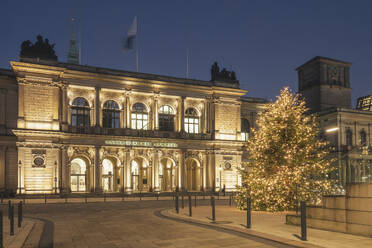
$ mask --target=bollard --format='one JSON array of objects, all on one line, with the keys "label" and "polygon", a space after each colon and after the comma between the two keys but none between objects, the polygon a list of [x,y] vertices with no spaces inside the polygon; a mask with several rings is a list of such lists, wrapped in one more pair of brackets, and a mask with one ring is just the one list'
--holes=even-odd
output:
[{"label": "bollard", "polygon": [[159,195],[160,193],[157,193],[157,201],[159,197]]},{"label": "bollard", "polygon": [[0,248],[3,248],[3,213],[4,212],[0,211]]},{"label": "bollard", "polygon": [[22,202],[21,200],[18,204],[18,228],[21,228],[22,224],[22,218],[23,220],[22,211]]},{"label": "bollard", "polygon": [[176,212],[178,215],[179,211],[179,199],[177,194],[175,197],[175,204]]},{"label": "bollard", "polygon": [[211,197],[211,201],[212,211],[212,220],[214,223],[215,219],[215,199],[212,195]]},{"label": "bollard", "polygon": [[232,206],[232,196],[230,194],[229,199],[229,206]]},{"label": "bollard", "polygon": [[11,200],[8,200],[8,218],[10,221],[11,216],[10,218],[11,210]]},{"label": "bollard", "polygon": [[141,190],[139,194],[140,198],[140,202],[142,199],[142,194]]},{"label": "bollard", "polygon": [[181,196],[182,208],[183,210],[184,208],[184,196],[182,192]]},{"label": "bollard", "polygon": [[189,216],[192,217],[192,200],[191,195],[190,193],[188,197],[189,209]]},{"label": "bollard", "polygon": [[47,196],[45,192],[44,196],[45,204],[47,203]]},{"label": "bollard", "polygon": [[300,205],[301,211],[301,240],[306,241],[307,241],[306,218],[306,203],[305,201],[301,201]]},{"label": "bollard", "polygon": [[125,198],[124,200],[125,196],[125,193],[123,193],[122,197],[122,201],[125,201]]},{"label": "bollard", "polygon": [[247,218],[246,222],[247,220],[246,226],[247,228],[251,228],[251,199],[249,196],[247,199],[247,211],[246,209],[247,213],[245,214],[247,214],[246,218]]},{"label": "bollard", "polygon": [[85,202],[87,205],[87,192],[85,195]]},{"label": "bollard", "polygon": [[195,209],[197,205],[197,195],[195,195]]},{"label": "bollard", "polygon": [[10,236],[13,236],[14,234],[14,208],[13,204],[10,208]]},{"label": "bollard", "polygon": [[104,193],[104,202],[106,202],[106,193]]}]

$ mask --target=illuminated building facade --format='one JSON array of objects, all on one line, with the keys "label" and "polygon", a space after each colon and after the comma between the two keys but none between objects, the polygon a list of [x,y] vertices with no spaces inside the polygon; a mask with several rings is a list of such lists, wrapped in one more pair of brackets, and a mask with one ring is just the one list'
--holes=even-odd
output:
[{"label": "illuminated building facade", "polygon": [[253,125],[257,112],[263,108],[265,103],[263,99],[242,97],[247,92],[239,88],[239,82],[235,80],[205,81],[186,79],[92,67],[54,61],[42,61],[34,59],[21,59],[21,62],[11,61],[11,70],[0,70],[0,130],[1,134],[0,149],[0,189],[23,194],[44,193],[103,192],[164,192],[177,190],[182,191],[217,191],[224,188],[231,192],[239,182],[238,168],[242,161],[245,141],[249,136],[249,129]]}]

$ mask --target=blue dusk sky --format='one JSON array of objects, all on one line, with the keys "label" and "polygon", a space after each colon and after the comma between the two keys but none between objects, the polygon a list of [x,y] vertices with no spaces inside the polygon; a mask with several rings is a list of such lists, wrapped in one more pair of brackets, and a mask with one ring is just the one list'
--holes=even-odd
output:
[{"label": "blue dusk sky", "polygon": [[135,71],[135,51],[125,54],[122,50],[122,41],[135,16],[139,17],[139,32],[140,72],[181,77],[185,77],[186,69],[186,47],[190,48],[190,78],[205,80],[210,80],[210,67],[214,61],[218,61],[221,67],[232,68],[236,73],[242,88],[248,90],[247,96],[274,99],[282,87],[289,86],[297,92],[297,75],[295,68],[315,56],[323,56],[351,62],[351,80],[353,108],[357,97],[372,93],[371,65],[372,67],[372,1],[352,0],[291,0],[235,0],[223,1],[195,0],[101,1],[28,1],[24,0],[16,1],[0,0],[0,24],[1,28],[0,51],[0,68],[9,68],[9,60],[18,60],[21,41],[28,40],[35,41],[36,35],[41,34],[55,44],[56,52],[59,60],[65,62],[71,33],[71,16],[73,10],[77,21],[81,28],[82,52],[82,64],[93,66]]}]

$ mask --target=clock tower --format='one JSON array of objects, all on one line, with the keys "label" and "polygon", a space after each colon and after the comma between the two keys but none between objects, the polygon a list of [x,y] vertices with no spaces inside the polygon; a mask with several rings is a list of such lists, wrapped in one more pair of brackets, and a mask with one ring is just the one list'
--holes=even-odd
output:
[{"label": "clock tower", "polygon": [[351,63],[341,61],[317,56],[296,69],[298,73],[299,82],[298,89],[300,94],[304,97],[311,112],[318,112],[332,107],[343,108],[351,108],[351,93],[349,72]]}]

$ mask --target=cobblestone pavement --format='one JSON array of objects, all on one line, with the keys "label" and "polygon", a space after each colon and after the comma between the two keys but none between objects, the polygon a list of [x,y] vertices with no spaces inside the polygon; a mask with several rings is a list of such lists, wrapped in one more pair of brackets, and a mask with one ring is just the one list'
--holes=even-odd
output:
[{"label": "cobblestone pavement", "polygon": [[[77,247],[81,248],[88,247],[105,247],[109,248],[113,247],[144,247],[148,248],[155,247],[206,247],[210,248],[217,247],[282,247],[267,241],[254,239],[247,237],[235,235],[228,233],[169,220],[155,216],[154,212],[160,209],[173,207],[173,202],[169,201],[130,201],[124,202],[90,203],[86,204],[78,203],[56,204],[41,204],[25,205],[24,210],[24,215],[30,217],[44,219],[53,222],[53,226],[42,236],[52,236],[54,243],[54,247]],[[6,207],[2,206],[3,211],[6,212]]]}]

